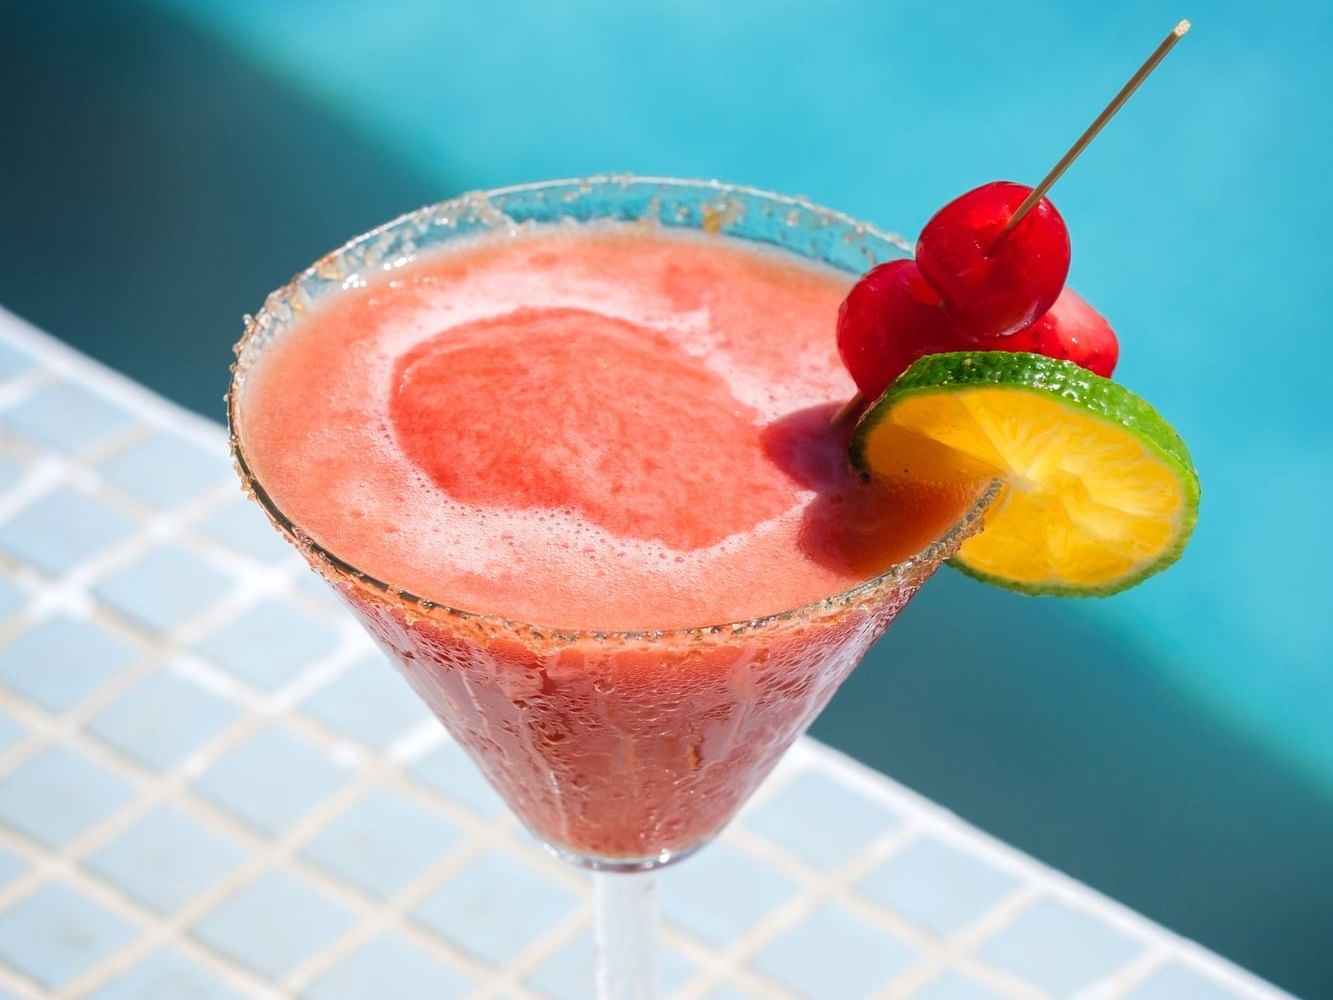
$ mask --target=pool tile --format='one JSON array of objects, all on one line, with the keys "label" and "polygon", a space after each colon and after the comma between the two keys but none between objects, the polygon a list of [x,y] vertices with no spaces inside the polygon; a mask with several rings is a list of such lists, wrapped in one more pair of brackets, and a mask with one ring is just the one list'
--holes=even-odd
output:
[{"label": "pool tile", "polygon": [[238,709],[183,677],[169,671],[157,671],[114,701],[91,720],[87,729],[102,741],[146,767],[158,771],[168,771],[210,741],[239,715]]},{"label": "pool tile", "polygon": [[856,1000],[876,994],[915,957],[915,951],[909,944],[866,922],[842,906],[830,903],[822,905],[800,923],[760,951],[751,961],[751,968],[810,1000]]},{"label": "pool tile", "polygon": [[415,921],[459,947],[494,966],[504,966],[556,922],[574,911],[579,901],[574,892],[513,857],[492,852],[479,858],[438,888],[411,912]]},{"label": "pool tile", "polygon": [[129,429],[135,421],[127,412],[104,397],[76,383],[61,381],[43,387],[28,398],[0,414],[0,426],[6,426],[35,441],[63,452],[71,453],[85,451]]},{"label": "pool tile", "polygon": [[725,842],[709,845],[686,864],[671,867],[663,871],[660,878],[661,909],[665,918],[694,936],[716,947],[725,947],[787,900],[795,890],[795,885],[786,877]]},{"label": "pool tile", "polygon": [[96,596],[114,610],[155,631],[170,632],[201,613],[225,594],[232,582],[229,577],[217,571],[193,554],[172,546],[159,546],[143,555],[129,565],[105,578],[93,588]]},{"label": "pool tile", "polygon": [[344,905],[307,882],[284,872],[270,872],[244,886],[194,924],[189,932],[193,937],[222,955],[265,977],[278,979],[329,945],[353,926],[356,918]]},{"label": "pool tile", "polygon": [[1175,963],[1171,963],[1156,971],[1145,981],[1125,994],[1124,1000],[1241,1000],[1246,995],[1226,988],[1216,981]]},{"label": "pool tile", "polygon": [[427,808],[398,793],[385,789],[376,789],[364,797],[326,827],[322,833],[303,849],[302,855],[329,873],[376,898],[387,898],[406,886],[456,844],[460,838],[458,831]]},{"label": "pool tile", "polygon": [[102,765],[60,745],[43,751],[0,779],[0,820],[27,837],[50,847],[61,847],[109,816],[132,796],[134,786]]},{"label": "pool tile", "polygon": [[21,633],[10,643],[0,647],[0,684],[24,698],[52,712],[62,712],[72,708],[107,683],[138,657],[139,651],[130,643],[95,623],[63,617],[54,617],[37,623]]},{"label": "pool tile", "polygon": [[59,989],[132,941],[137,933],[133,925],[65,884],[58,882],[45,885],[0,913],[0,960],[47,989]]},{"label": "pool tile", "polygon": [[232,552],[237,552],[263,563],[275,563],[295,557],[295,551],[277,532],[257,504],[243,497],[238,497],[199,521],[196,527],[205,537]]},{"label": "pool tile", "polygon": [[106,985],[87,995],[86,1000],[242,1000],[241,995],[218,980],[215,974],[175,951],[165,948],[154,953]]},{"label": "pool tile", "polygon": [[26,472],[26,464],[16,456],[0,451],[0,492],[4,492],[16,485]]},{"label": "pool tile", "polygon": [[860,894],[896,912],[918,926],[940,936],[954,934],[987,912],[1018,885],[1017,879],[976,856],[934,838],[926,837],[911,843],[861,880],[856,889]]},{"label": "pool tile", "polygon": [[848,862],[872,841],[897,826],[900,819],[892,810],[857,793],[845,785],[819,773],[811,772],[799,776],[775,795],[746,814],[742,824],[782,847],[807,863],[823,869],[835,868]]},{"label": "pool tile", "polygon": [[25,872],[28,868],[28,863],[23,857],[6,847],[0,846],[0,886],[6,886]]},{"label": "pool tile", "polygon": [[202,655],[237,677],[262,690],[270,691],[289,683],[331,651],[336,644],[336,632],[326,622],[302,611],[288,602],[268,600],[225,622],[204,637],[195,648]]},{"label": "pool tile", "polygon": [[381,749],[410,728],[431,718],[429,711],[395,669],[381,656],[375,656],[360,662],[310,698],[302,708],[302,712],[319,720],[338,733],[373,749]]},{"label": "pool tile", "polygon": [[28,352],[4,340],[0,340],[0,378],[10,378],[28,371],[36,367],[36,359]]},{"label": "pool tile", "polygon": [[171,508],[188,502],[205,490],[232,481],[232,473],[225,449],[220,444],[210,451],[172,432],[161,432],[134,442],[101,464],[99,470],[103,478],[114,487],[152,507]]},{"label": "pool tile", "polygon": [[0,576],[0,620],[4,619],[17,612],[27,603],[27,593],[14,581],[6,577]]},{"label": "pool tile", "polygon": [[171,913],[236,869],[246,857],[246,851],[233,841],[168,805],[150,813],[85,859],[83,866],[119,889],[135,901],[160,914]]},{"label": "pool tile", "polygon": [[5,752],[26,736],[26,729],[6,713],[0,712],[0,753]]},{"label": "pool tile", "polygon": [[346,613],[347,609],[345,602],[335,589],[326,579],[313,569],[309,569],[304,573],[300,574],[295,583],[295,588],[317,603],[331,610]]},{"label": "pool tile", "polygon": [[[591,933],[579,936],[528,974],[524,981],[527,986],[548,1000],[586,1000],[594,993],[595,961],[595,947]],[[667,996],[684,985],[696,970],[694,964],[679,952],[660,944],[657,951],[657,995]]]},{"label": "pool tile", "polygon": [[1040,901],[1020,914],[982,944],[977,952],[981,957],[1058,997],[1069,997],[1122,967],[1141,951],[1141,944],[1086,913],[1049,899]]},{"label": "pool tile", "polygon": [[762,1000],[759,994],[749,992],[736,984],[725,984],[714,989],[705,995],[704,1000]]},{"label": "pool tile", "polygon": [[61,576],[116,543],[124,540],[136,530],[135,522],[115,509],[80,491],[61,486],[41,496],[0,525],[0,548],[49,576]]},{"label": "pool tile", "polygon": [[321,749],[279,728],[270,728],[254,736],[233,750],[193,784],[195,792],[265,834],[276,835],[297,821],[339,789],[348,778],[347,769],[336,762]]},{"label": "pool tile", "polygon": [[971,977],[955,971],[949,971],[931,980],[917,992],[913,994],[911,1000],[1006,1000],[1005,996],[980,983]]},{"label": "pool tile", "polygon": [[459,744],[450,740],[412,764],[408,770],[416,779],[446,799],[461,805],[483,818],[492,818],[506,812],[506,805]]},{"label": "pool tile", "polygon": [[386,934],[376,938],[336,964],[302,991],[300,1000],[458,1000],[471,994],[477,984],[464,973],[398,935]]}]

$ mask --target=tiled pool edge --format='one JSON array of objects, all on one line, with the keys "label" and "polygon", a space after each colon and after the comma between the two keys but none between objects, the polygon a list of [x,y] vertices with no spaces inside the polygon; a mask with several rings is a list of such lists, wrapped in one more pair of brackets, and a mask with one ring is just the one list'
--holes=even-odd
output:
[{"label": "tiled pool edge", "polygon": [[[217,549],[200,555],[195,537],[240,491],[221,476],[182,503],[158,508],[118,494],[113,506],[136,521],[129,540],[111,537],[88,566],[120,565],[133,577],[146,553],[176,552],[180,532],[192,538],[180,551],[217,571],[224,584],[185,607],[183,630],[137,621],[133,594],[78,562],[70,571],[23,569],[21,604],[0,616],[0,647],[30,632],[30,621],[62,608],[124,634],[138,655],[63,709],[49,710],[8,688],[0,688],[0,707],[29,733],[0,753],[0,811],[7,780],[47,747],[62,747],[121,777],[129,790],[97,816],[76,818],[69,838],[48,847],[10,825],[0,826],[0,847],[21,857],[29,870],[0,887],[0,952],[6,915],[35,922],[37,890],[58,878],[131,926],[129,940],[108,930],[107,954],[49,989],[0,960],[0,989],[21,998],[87,996],[148,955],[156,943],[171,942],[210,977],[248,997],[296,995],[386,929],[442,960],[473,987],[459,997],[551,997],[564,980],[547,967],[578,945],[588,917],[580,879],[548,858],[507,817],[480,813],[456,791],[432,799],[412,771],[446,742],[431,721],[419,719],[380,750],[343,737],[335,713],[313,714],[307,704],[352,672],[371,649],[355,627],[310,595],[296,556],[270,564]],[[757,877],[773,876],[775,905],[759,915],[735,914],[730,925],[665,885],[666,942],[686,968],[680,998],[708,998],[724,982],[759,996],[794,997],[810,970],[799,958],[801,942],[820,934],[879,941],[882,981],[864,988],[849,978],[847,988],[872,997],[912,997],[947,968],[1018,1000],[1056,995],[1168,1000],[1139,988],[1172,961],[1195,968],[1236,996],[1275,998],[1287,995],[968,826],[952,815],[827,747],[803,740],[722,843],[754,863]],[[37,360],[34,370],[0,378],[0,446],[22,456],[27,469],[13,486],[0,489],[0,525],[56,484],[69,484],[95,498],[114,491],[97,471],[101,463],[169,430],[222,459],[222,431],[0,310],[0,341]],[[194,821],[248,846],[241,867],[162,918],[85,869],[83,862],[162,804],[180,809]],[[304,857],[307,847],[375,789],[387,789],[458,829],[459,837],[384,906]],[[520,961],[502,969],[431,926],[430,901],[495,847],[507,862],[530,865],[540,882],[577,898],[519,948]],[[286,986],[274,988],[246,962],[283,964],[281,958],[238,953],[213,917],[232,903],[237,888],[290,874],[350,913],[350,929],[332,930],[275,977]],[[159,771],[110,748],[93,721],[148,680],[177,675],[236,711],[215,735]],[[343,771],[340,782],[303,813],[270,821],[234,799],[197,780],[225,757],[273,727],[313,746]],[[258,607],[266,595],[318,617],[334,648],[299,668],[289,682],[267,692],[197,653],[215,627],[224,631],[239,609]],[[1014,887],[973,916],[918,912],[912,920],[867,893],[893,901],[913,887],[912,879],[872,878],[905,847],[934,839],[1013,877]],[[88,459],[62,457],[63,440],[46,449],[3,421],[11,411],[63,378],[131,417],[127,424],[111,419]],[[863,819],[865,836],[846,857],[815,858],[799,834],[799,804],[784,814],[779,802],[805,774],[854,792],[895,820]],[[1090,959],[1064,968],[1032,969],[1031,937],[1083,933]],[[961,920],[946,940],[923,930],[919,920]],[[277,884],[264,891],[280,901],[292,894]],[[1112,971],[1087,978],[1098,962],[1112,962]],[[0,569],[20,565],[13,553],[0,556]],[[715,921],[712,944],[697,918]],[[906,956],[898,966],[885,957],[897,947]],[[311,998],[347,997],[315,987]],[[1048,977],[1049,992],[1036,987],[1033,977]],[[1068,914],[1091,916],[1091,930]]]}]

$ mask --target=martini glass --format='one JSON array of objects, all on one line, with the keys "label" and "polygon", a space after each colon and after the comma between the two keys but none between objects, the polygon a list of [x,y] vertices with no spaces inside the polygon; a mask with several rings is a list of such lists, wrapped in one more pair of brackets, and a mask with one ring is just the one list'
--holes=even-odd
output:
[{"label": "martini glass", "polygon": [[415,594],[361,570],[312,537],[280,509],[250,468],[245,445],[246,380],[252,366],[310,304],[357,284],[360,276],[403,265],[425,250],[479,233],[608,220],[718,232],[855,274],[910,251],[901,239],[799,199],[719,183],[650,178],[602,177],[527,185],[471,194],[418,210],[350,241],[271,294],[239,342],[228,401],[232,450],[245,488],[283,534],[330,583],[525,825],[559,857],[593,872],[598,996],[604,1000],[650,1000],[654,993],[654,869],[681,860],[708,842],[725,826],[930,574],[979,526],[995,487],[982,487],[956,523],[916,555],[843,592],[808,605],[747,621],[702,623],[699,627],[627,632],[561,629],[453,607],[447,594]]}]

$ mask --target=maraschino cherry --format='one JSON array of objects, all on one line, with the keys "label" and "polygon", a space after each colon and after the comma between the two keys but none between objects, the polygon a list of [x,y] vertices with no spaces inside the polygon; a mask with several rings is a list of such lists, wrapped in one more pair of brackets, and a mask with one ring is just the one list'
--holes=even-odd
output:
[{"label": "maraschino cherry", "polygon": [[916,262],[922,274],[943,299],[944,307],[961,331],[972,338],[1004,337],[1030,325],[1053,305],[1062,290],[1070,265],[1070,239],[1063,219],[1050,201],[1041,197],[1011,229],[1010,223],[1033,189],[1010,181],[994,181],[969,191],[945,205],[923,227],[916,246]]},{"label": "maraschino cherry", "polygon": [[[831,418],[835,426],[857,415],[868,397],[875,398],[910,362],[922,354],[958,349],[953,346],[927,348],[914,354],[918,345],[930,343],[955,344],[960,340],[983,341],[986,348],[1035,351],[1073,360],[1092,371],[1109,376],[1118,358],[1118,344],[1108,323],[1072,291],[1060,297],[1069,264],[1069,238],[1061,217],[1043,196],[1189,29],[1189,21],[1180,21],[1035,188],[999,181],[972,190],[945,206],[927,224],[918,242],[916,268],[901,261],[880,292],[877,280],[862,288],[878,268],[862,277],[839,312],[838,349],[860,390]],[[917,275],[939,295],[938,311],[950,317],[949,329],[938,327],[938,318],[919,307],[931,302],[920,294],[912,275]],[[877,317],[868,308],[879,296],[886,303],[884,315]]]},{"label": "maraschino cherry", "polygon": [[1058,359],[1069,360],[1098,375],[1110,378],[1118,361],[1119,350],[1117,337],[1107,320],[1067,285],[1049,311],[1029,326],[1010,336],[990,339],[976,345],[986,349],[1035,353]]},{"label": "maraschino cherry", "polygon": [[841,359],[864,398],[875,399],[913,362],[926,354],[967,349],[967,345],[943,309],[939,294],[926,282],[912,259],[902,259],[881,263],[859,278],[840,306],[837,323],[837,343]]}]

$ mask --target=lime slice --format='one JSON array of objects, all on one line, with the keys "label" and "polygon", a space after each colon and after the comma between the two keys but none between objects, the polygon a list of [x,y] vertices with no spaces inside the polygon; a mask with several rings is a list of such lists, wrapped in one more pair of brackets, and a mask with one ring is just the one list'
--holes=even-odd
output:
[{"label": "lime slice", "polygon": [[959,568],[990,583],[1031,594],[1089,596],[1116,593],[1167,567],[1179,557],[1195,525],[1200,486],[1184,441],[1148,403],[1125,388],[1069,362],[1026,353],[968,352],[931,355],[916,361],[863,415],[854,433],[850,454],[855,465],[879,477],[903,477],[945,483],[999,478],[1003,486],[985,518],[983,531],[965,542],[954,561]]}]

